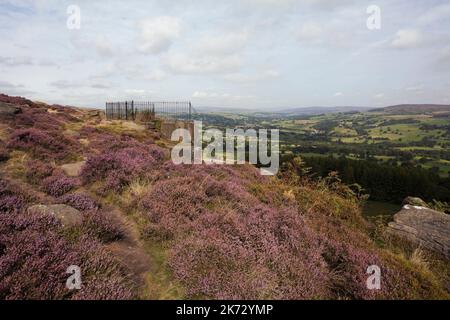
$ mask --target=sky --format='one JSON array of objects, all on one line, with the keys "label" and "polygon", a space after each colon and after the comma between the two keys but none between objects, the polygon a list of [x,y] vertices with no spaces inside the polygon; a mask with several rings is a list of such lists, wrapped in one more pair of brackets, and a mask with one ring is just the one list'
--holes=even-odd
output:
[{"label": "sky", "polygon": [[[375,107],[406,103],[425,103],[450,104],[450,1],[426,0],[199,0],[118,1],[114,0],[83,1],[39,0],[0,0],[0,92],[52,103],[90,107],[102,107],[106,101],[139,100],[189,100],[196,106],[243,108],[270,110],[315,106],[364,106]],[[379,28],[368,27],[368,20],[379,22]],[[368,6],[379,8],[379,16],[375,16]]]}]

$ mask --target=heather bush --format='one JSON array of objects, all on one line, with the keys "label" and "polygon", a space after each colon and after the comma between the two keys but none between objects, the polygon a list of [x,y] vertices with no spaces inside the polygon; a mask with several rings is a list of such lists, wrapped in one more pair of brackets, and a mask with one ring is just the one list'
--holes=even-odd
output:
[{"label": "heather bush", "polygon": [[150,152],[151,149],[138,147],[126,147],[121,149],[88,157],[86,164],[83,168],[81,175],[84,184],[99,181],[104,181],[103,191],[114,191],[119,192],[134,179],[143,175],[153,167],[157,162]]},{"label": "heather bush", "polygon": [[21,107],[22,112],[14,117],[14,123],[15,127],[20,128],[34,128],[39,130],[50,131],[56,133],[61,130],[63,126],[63,122],[61,122],[55,114],[48,113],[46,108],[37,108]]},{"label": "heather bush", "polygon": [[76,256],[75,252],[70,249],[70,245],[55,233],[58,224],[56,220],[49,216],[18,216],[0,215],[0,246],[2,250],[0,257],[0,299],[44,299],[63,298],[67,292],[64,285],[64,281],[67,277],[65,273],[67,267],[73,264],[80,264],[80,260]]},{"label": "heather bush", "polygon": [[84,213],[83,224],[83,229],[86,233],[96,237],[103,242],[110,242],[120,240],[124,238],[124,232],[119,223],[105,211],[97,210],[92,210]]},{"label": "heather bush", "polygon": [[82,192],[78,192],[76,193],[66,194],[59,198],[58,202],[72,206],[72,207],[81,211],[94,211],[98,209],[99,207],[98,203],[94,200],[87,194]]},{"label": "heather bush", "polygon": [[20,210],[25,206],[26,200],[23,194],[18,192],[18,188],[12,185],[6,180],[0,178],[0,214],[5,213],[12,213],[16,212]]},{"label": "heather bush", "polygon": [[293,210],[276,210],[262,206],[251,209],[246,216],[232,211],[207,213],[197,220],[189,237],[177,243],[173,249],[170,259],[170,264],[176,276],[186,287],[189,297],[205,296],[217,299],[261,299],[265,298],[288,299],[324,298],[329,296],[328,285],[330,274],[321,255],[321,249],[318,239],[304,224],[301,217]]},{"label": "heather bush", "polygon": [[57,173],[53,175],[46,178],[42,181],[42,186],[44,191],[48,194],[55,197],[59,197],[65,194],[75,188],[77,184],[76,179],[68,177],[61,173]]},{"label": "heather bush", "polygon": [[9,96],[4,94],[0,94],[0,102],[8,103],[20,106],[26,105],[31,106],[35,105],[34,104],[31,100],[26,99],[22,97],[16,96],[17,97]]},{"label": "heather bush", "polygon": [[48,163],[38,160],[31,160],[27,162],[26,168],[26,177],[28,182],[38,185],[39,184],[46,178],[52,175],[54,169],[52,165]]},{"label": "heather bush", "polygon": [[[14,216],[8,215],[0,215],[0,299],[87,299],[91,298],[108,299],[128,299],[132,297],[130,284],[126,280],[126,271],[97,242],[92,239],[84,237],[75,242],[68,242],[60,233],[60,225],[54,217],[43,215],[25,215],[19,214]],[[75,292],[67,290],[65,283],[68,276],[65,271],[71,264],[80,266],[82,273],[82,289]],[[93,292],[93,288],[101,288],[102,292]]]},{"label": "heather bush", "polygon": [[88,138],[94,135],[95,134],[99,133],[98,129],[94,127],[84,125],[79,131],[80,136],[84,138]]},{"label": "heather bush", "polygon": [[[204,166],[197,168],[180,166],[177,170],[171,171],[173,167],[167,163],[166,179],[157,180],[147,192],[143,194],[138,206],[148,219],[143,235],[157,241],[171,241],[173,245],[169,260],[169,264],[176,278],[185,286],[189,297],[209,297],[219,299],[258,299],[262,298],[293,299],[327,297],[331,294],[328,289],[331,275],[321,254],[322,250],[321,243],[294,208],[286,207],[272,207],[263,203],[249,191],[248,184],[260,180],[249,175],[248,179],[242,179],[239,169],[229,168],[226,173],[216,166]],[[266,202],[274,206],[270,196]]]},{"label": "heather bush", "polygon": [[8,160],[9,158],[9,153],[4,144],[3,141],[0,140],[0,163]]},{"label": "heather bush", "polygon": [[30,129],[18,129],[12,134],[9,140],[8,147],[14,149],[29,152],[36,158],[43,160],[62,160],[69,157],[73,157],[76,149],[75,142],[55,132],[49,133],[38,129],[32,128]]}]

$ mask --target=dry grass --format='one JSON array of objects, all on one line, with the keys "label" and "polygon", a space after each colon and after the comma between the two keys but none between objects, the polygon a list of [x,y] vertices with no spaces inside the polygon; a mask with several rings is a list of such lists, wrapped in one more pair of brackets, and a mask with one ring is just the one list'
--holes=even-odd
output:
[{"label": "dry grass", "polygon": [[26,170],[26,166],[28,159],[29,161],[29,156],[24,152],[15,150],[10,153],[10,157],[8,161],[6,162],[4,167],[4,171],[8,173],[9,176],[14,178],[21,179],[25,176]]},{"label": "dry grass", "polygon": [[151,188],[151,182],[146,179],[139,178],[131,182],[130,184],[120,197],[121,202],[126,206],[127,206],[131,205],[134,201],[135,200],[141,198],[141,196]]},{"label": "dry grass", "polygon": [[429,271],[429,265],[427,261],[426,254],[422,249],[418,248],[412,252],[412,253],[409,259],[411,263],[412,263],[421,269]]}]

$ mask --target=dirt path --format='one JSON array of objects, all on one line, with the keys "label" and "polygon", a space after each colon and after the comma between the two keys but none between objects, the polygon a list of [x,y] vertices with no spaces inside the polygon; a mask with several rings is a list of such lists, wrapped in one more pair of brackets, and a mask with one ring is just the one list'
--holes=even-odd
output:
[{"label": "dirt path", "polygon": [[152,272],[152,260],[145,248],[145,246],[140,236],[139,229],[137,225],[132,218],[128,216],[116,207],[106,206],[105,211],[113,216],[122,227],[125,235],[124,239],[108,244],[107,246],[111,251],[124,265],[128,267],[131,272],[131,277],[139,289],[140,293],[140,298],[144,299],[148,298],[145,293],[149,291],[147,287],[148,285],[147,279],[148,277],[148,273]]}]

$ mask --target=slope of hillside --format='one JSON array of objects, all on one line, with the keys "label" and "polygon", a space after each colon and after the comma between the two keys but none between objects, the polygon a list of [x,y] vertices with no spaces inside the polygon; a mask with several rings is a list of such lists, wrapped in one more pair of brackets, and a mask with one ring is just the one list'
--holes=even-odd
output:
[{"label": "slope of hillside", "polygon": [[[133,299],[207,298],[212,299],[417,299],[449,299],[448,262],[429,253],[419,259],[418,249],[384,235],[383,227],[374,228],[366,223],[360,212],[361,198],[332,175],[318,182],[292,174],[301,169],[295,161],[286,167],[280,177],[263,177],[251,165],[231,166],[210,165],[190,166],[175,166],[169,159],[170,142],[161,139],[159,133],[130,122],[105,120],[101,112],[34,103],[25,99],[0,95],[0,110],[7,110],[0,115],[0,299]],[[63,203],[79,211],[79,221],[70,224],[60,215],[46,211],[35,212],[29,208],[36,205],[50,206]],[[68,291],[65,286],[67,277],[66,270],[69,265],[79,265],[83,283],[80,290]],[[366,286],[366,268],[376,264],[382,269],[382,285],[380,290],[368,290]],[[67,163],[78,170],[66,171]]]},{"label": "slope of hillside", "polygon": [[450,113],[450,105],[425,104],[401,104],[403,105],[398,105],[375,109],[370,110],[370,112],[384,112],[390,114],[415,114],[438,113]]}]

